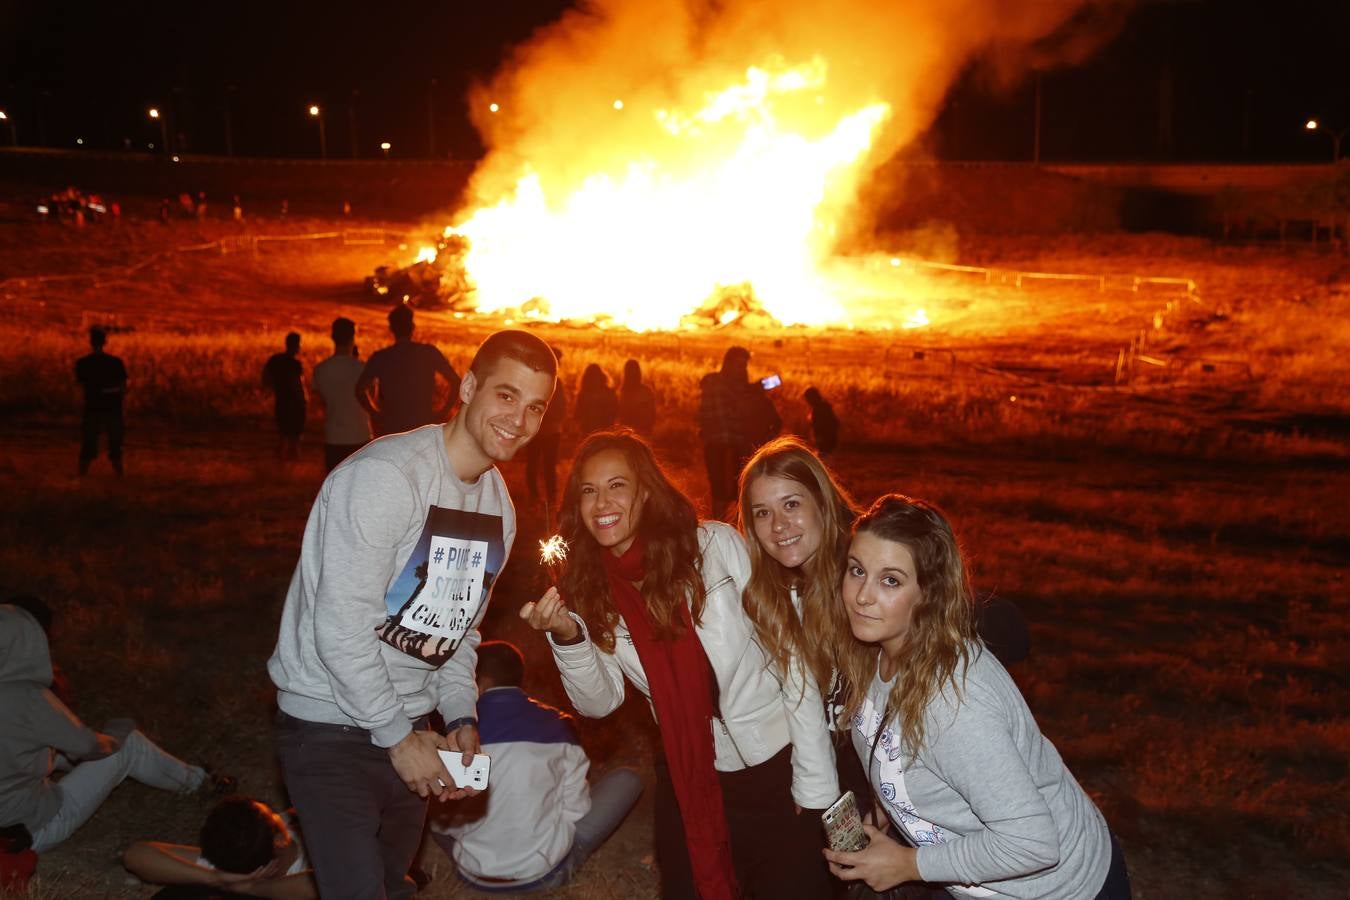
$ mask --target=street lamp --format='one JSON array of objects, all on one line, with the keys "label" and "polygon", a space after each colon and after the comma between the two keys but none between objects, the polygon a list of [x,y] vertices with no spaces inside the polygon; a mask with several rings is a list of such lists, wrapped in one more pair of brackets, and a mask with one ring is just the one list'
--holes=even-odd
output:
[{"label": "street lamp", "polygon": [[17,146],[16,132],[14,122],[8,116],[4,110],[0,110],[0,122],[5,123],[8,127],[10,138],[10,146]]},{"label": "street lamp", "polygon": [[388,159],[391,148],[391,142],[385,141],[379,145],[385,159]]},{"label": "street lamp", "polygon": [[311,104],[308,109],[308,112],[311,117],[317,120],[319,137],[321,158],[326,160],[326,143],[325,124],[321,108],[317,105]]},{"label": "street lamp", "polygon": [[160,126],[161,138],[161,145],[165,154],[168,155],[170,152],[167,136],[167,127],[166,118],[157,107],[152,106],[148,110],[148,117],[152,120],[156,120]]},{"label": "street lamp", "polygon": [[[1336,131],[1325,130],[1324,132],[1330,137],[1333,143],[1333,163],[1339,162],[1341,158],[1341,143],[1347,132],[1350,132],[1350,126]],[[1323,130],[1321,124],[1317,119],[1309,119],[1305,124],[1305,129],[1310,132],[1314,131]]]},{"label": "street lamp", "polygon": [[225,88],[223,111],[224,117],[224,131],[226,155],[232,157],[234,153],[232,111],[232,101],[237,89],[236,85],[228,84]]}]

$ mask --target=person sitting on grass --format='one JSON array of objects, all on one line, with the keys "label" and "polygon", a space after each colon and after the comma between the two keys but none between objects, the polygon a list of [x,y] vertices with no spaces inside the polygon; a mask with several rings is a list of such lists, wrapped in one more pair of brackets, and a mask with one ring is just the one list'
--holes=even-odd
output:
[{"label": "person sitting on grass", "polygon": [[233,796],[220,801],[209,813],[201,829],[198,846],[142,841],[130,845],[122,857],[125,868],[144,882],[183,887],[176,891],[162,891],[156,898],[189,900],[224,895],[308,900],[319,897],[304,850],[291,814],[279,814],[266,804],[245,796]]},{"label": "person sitting on grass", "polygon": [[[213,779],[203,767],[187,764],[163,750],[125,719],[108,723],[101,732],[87,727],[52,691],[53,670],[47,636],[37,617],[16,605],[0,604],[0,826],[23,824],[32,835],[32,848],[39,854],[60,844],[95,813],[114,788],[128,777],[163,790],[187,794],[211,785]],[[66,773],[58,781],[52,776],[58,770]]]},{"label": "person sitting on grass", "polygon": [[522,688],[526,664],[519,647],[504,641],[486,641],[479,648],[476,679],[480,692],[478,710],[482,752],[492,759],[487,792],[467,800],[442,804],[432,813],[431,835],[454,862],[462,880],[481,891],[519,893],[558,888],[570,881],[593,852],[612,834],[635,804],[644,787],[640,777],[632,768],[614,768],[588,785],[589,759],[580,745],[570,716],[529,697]]}]

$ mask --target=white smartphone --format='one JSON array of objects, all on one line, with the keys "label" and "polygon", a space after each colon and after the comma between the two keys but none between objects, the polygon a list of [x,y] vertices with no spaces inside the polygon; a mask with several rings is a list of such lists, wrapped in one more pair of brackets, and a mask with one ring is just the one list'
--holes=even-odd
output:
[{"label": "white smartphone", "polygon": [[782,383],[781,375],[775,373],[765,377],[760,380],[761,386],[765,391],[769,391],[781,387]]},{"label": "white smartphone", "polygon": [[454,782],[454,787],[461,788],[470,787],[480,791],[487,789],[490,767],[490,757],[481,753],[474,756],[471,764],[467,767],[462,764],[462,752],[442,749],[438,751],[442,761]]},{"label": "white smartphone", "polygon": [[846,792],[821,815],[829,847],[834,851],[855,852],[864,849],[869,842],[864,830],[854,794],[851,790]]}]

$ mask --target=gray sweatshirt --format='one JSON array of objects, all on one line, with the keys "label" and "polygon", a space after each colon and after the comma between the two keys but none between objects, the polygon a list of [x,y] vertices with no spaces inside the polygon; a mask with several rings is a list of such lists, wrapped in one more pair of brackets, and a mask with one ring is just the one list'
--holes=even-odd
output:
[{"label": "gray sweatshirt", "polygon": [[49,690],[53,675],[47,638],[40,625],[29,613],[10,605],[0,605],[0,826],[22,823],[33,833],[48,822],[60,807],[60,798],[49,778],[55,749],[75,760],[97,752],[99,738]]},{"label": "gray sweatshirt", "polygon": [[900,746],[893,716],[886,724],[869,767],[868,759],[891,685],[875,677],[865,704],[853,720],[853,740],[873,788],[892,822],[904,828],[918,849],[917,863],[924,880],[940,884],[956,895],[1073,900],[1094,897],[1106,880],[1111,851],[1105,819],[1068,770],[1053,745],[1041,732],[1014,682],[991,652],[974,646],[958,704],[947,687],[930,702],[925,718],[925,745],[914,762]]},{"label": "gray sweatshirt", "polygon": [[474,678],[480,624],[495,580],[505,563],[515,535],[515,515],[503,478],[494,467],[468,485],[456,476],[445,448],[442,426],[432,425],[373,441],[341,464],[326,479],[313,506],[303,537],[300,558],[288,589],[276,648],[268,664],[281,711],[308,721],[352,725],[369,730],[376,746],[391,747],[411,732],[411,720],[438,709],[448,722],[474,714],[477,695]]}]

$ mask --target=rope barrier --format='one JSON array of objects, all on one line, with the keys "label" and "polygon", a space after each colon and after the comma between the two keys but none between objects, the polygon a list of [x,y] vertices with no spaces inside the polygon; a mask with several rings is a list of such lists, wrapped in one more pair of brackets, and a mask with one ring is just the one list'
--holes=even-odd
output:
[{"label": "rope barrier", "polygon": [[[1127,386],[1141,364],[1172,380],[1178,374],[1198,372],[1202,376],[1238,375],[1252,381],[1254,377],[1249,364],[1241,361],[1175,356],[1167,360],[1141,352],[1147,344],[1147,329],[1141,329],[1119,352],[1114,367],[1114,385],[1072,385],[1035,379],[1003,368],[958,362],[958,355],[950,349],[918,346],[888,347],[883,357],[883,365],[892,364],[892,351],[912,369],[912,375],[937,374],[955,375],[962,368],[1045,387],[1080,390],[1099,390]],[[188,245],[151,255],[139,263],[87,273],[0,278],[0,288],[39,286],[47,283],[92,280],[95,285],[129,276],[172,253],[218,252],[222,254],[245,251],[257,253],[260,244],[339,239],[346,245],[371,245],[406,240],[407,235],[380,229],[358,229],[286,235],[233,235],[207,243]],[[892,267],[933,270],[984,276],[986,283],[1011,284],[1021,289],[1024,281],[1042,280],[1095,283],[1102,293],[1112,287],[1137,293],[1144,284],[1184,288],[1185,300],[1199,304],[1197,282],[1186,277],[1041,272],[946,263],[907,257],[890,257]],[[1170,300],[1150,317],[1153,330],[1161,330],[1183,301]]]},{"label": "rope barrier", "polygon": [[98,284],[113,278],[126,277],[164,258],[170,253],[191,253],[215,251],[222,254],[247,250],[256,253],[259,244],[265,242],[287,242],[341,238],[346,245],[371,245],[404,240],[406,235],[381,229],[359,230],[325,232],[290,235],[231,235],[212,242],[179,246],[170,251],[157,252],[137,263],[81,273],[15,276],[0,279],[0,288],[12,287],[21,289],[56,282],[91,280]]},{"label": "rope barrier", "polygon": [[906,267],[984,275],[986,283],[1011,283],[1020,288],[1024,280],[1049,280],[1093,282],[1098,284],[1099,290],[1104,291],[1115,281],[1128,283],[1129,287],[1120,287],[1136,292],[1144,284],[1172,285],[1184,287],[1188,295],[1193,295],[1198,289],[1197,283],[1189,278],[1119,274],[1056,273],[943,263],[909,257],[891,256],[891,266],[898,268]]}]

